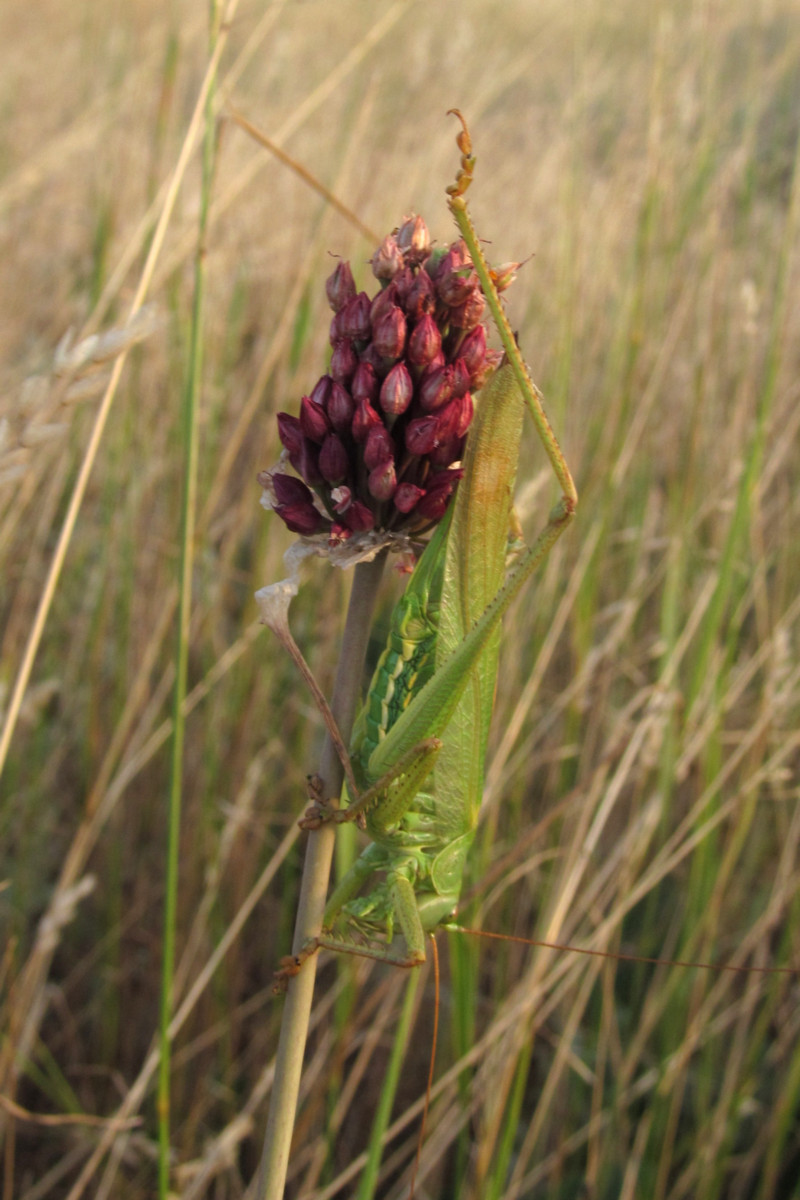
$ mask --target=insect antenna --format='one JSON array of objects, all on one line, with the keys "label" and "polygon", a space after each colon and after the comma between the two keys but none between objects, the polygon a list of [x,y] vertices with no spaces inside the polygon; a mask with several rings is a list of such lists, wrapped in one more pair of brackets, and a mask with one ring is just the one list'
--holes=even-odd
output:
[{"label": "insect antenna", "polygon": [[574,945],[474,929],[454,924],[447,924],[446,929],[450,932],[461,933],[483,938],[509,942],[563,951],[569,951],[589,956],[628,962],[643,963],[661,966],[680,967],[721,972],[725,971],[743,974],[782,974],[792,976],[800,976],[800,967],[775,966],[764,967],[726,963],[712,963],[701,961],[680,960],[592,949]]}]

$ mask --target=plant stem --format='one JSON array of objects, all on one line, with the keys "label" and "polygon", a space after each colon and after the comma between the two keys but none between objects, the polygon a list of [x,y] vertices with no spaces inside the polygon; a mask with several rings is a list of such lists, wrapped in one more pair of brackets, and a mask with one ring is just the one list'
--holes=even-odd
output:
[{"label": "plant stem", "polygon": [[[288,984],[263,1151],[255,1194],[257,1200],[281,1200],[287,1171],[315,980],[317,956],[312,955]],[[331,703],[331,708],[346,745],[349,741],[358,699],[373,610],[385,559],[384,553],[371,562],[359,564],[355,569],[340,657]],[[325,905],[335,837],[335,826],[331,823],[310,834],[307,848],[293,943],[293,953],[298,953],[308,940],[320,934]],[[323,795],[328,799],[339,796],[344,771],[330,737],[326,734],[321,755],[319,773],[323,781]]]},{"label": "plant stem", "polygon": [[[213,113],[215,80],[212,79],[207,93],[202,168],[201,203],[195,264],[194,293],[189,360],[183,405],[184,480],[181,519],[181,550],[173,734],[168,820],[159,1039],[160,1056],[157,1098],[159,1141],[158,1168],[158,1193],[162,1200],[169,1194],[171,1149],[170,1128],[170,1093],[171,1041],[169,1030],[172,1017],[179,866],[179,854],[186,696],[194,546],[198,451],[197,407],[202,375],[205,280],[205,242],[213,172],[215,127]],[[210,50],[212,54],[219,31],[215,0],[212,0],[210,11]]]}]

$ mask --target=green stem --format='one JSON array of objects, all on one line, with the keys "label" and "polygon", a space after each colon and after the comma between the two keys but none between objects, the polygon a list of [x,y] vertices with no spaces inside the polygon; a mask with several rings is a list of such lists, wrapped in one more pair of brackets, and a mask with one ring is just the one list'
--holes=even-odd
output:
[{"label": "green stem", "polygon": [[[276,1061],[275,1074],[262,1156],[255,1193],[256,1200],[282,1200],[294,1126],[303,1060],[313,997],[317,958],[314,954],[303,965],[299,973],[289,980]],[[355,571],[331,708],[345,743],[349,741],[359,695],[372,615],[385,559],[381,554],[374,562],[358,564]],[[321,932],[336,831],[334,823],[327,823],[309,836],[293,943],[293,953],[298,953],[305,944]],[[343,769],[330,736],[326,735],[320,760],[320,771],[326,799],[338,796],[343,781]]]},{"label": "green stem", "polygon": [[355,1200],[372,1200],[376,1188],[382,1155],[384,1138],[390,1119],[414,1013],[416,991],[422,974],[421,970],[413,969],[410,973],[399,1023],[395,1031],[392,1051],[371,1132],[366,1165],[359,1181],[359,1186]]},{"label": "green stem", "polygon": [[[183,754],[185,727],[185,709],[194,546],[198,448],[197,410],[203,363],[203,317],[205,286],[205,241],[213,172],[215,129],[213,113],[214,83],[212,79],[207,93],[200,212],[194,278],[194,292],[190,348],[182,416],[184,452],[184,479],[181,519],[181,548],[178,619],[170,790],[169,798],[159,1039],[160,1055],[157,1100],[159,1143],[158,1169],[159,1197],[165,1200],[169,1193],[171,1147],[170,1128],[170,1089],[171,1043],[169,1028],[172,1016],[175,957]],[[210,50],[212,54],[219,31],[216,0],[210,0]]]}]

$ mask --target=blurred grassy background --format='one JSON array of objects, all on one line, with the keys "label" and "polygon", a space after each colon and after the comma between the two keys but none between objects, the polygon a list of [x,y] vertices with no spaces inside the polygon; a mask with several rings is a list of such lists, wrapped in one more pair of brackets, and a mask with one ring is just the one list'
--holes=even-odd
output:
[{"label": "blurred grassy background", "polygon": [[[478,160],[471,212],[495,262],[530,256],[507,303],[580,488],[578,519],[508,623],[482,826],[470,871],[465,924],[628,954],[797,968],[800,678],[798,178],[800,7],[790,0],[444,3],[245,3],[236,7],[220,69],[221,116],[229,100],[382,233],[413,208],[442,242],[454,237],[442,190],[456,172],[454,104],[469,118]],[[148,336],[131,349],[53,603],[0,786],[3,1197],[152,1196],[155,1187],[152,1040],[157,1023],[181,472],[180,411],[190,325],[200,166],[194,153],[164,232],[149,290]],[[259,1156],[281,1005],[271,994],[271,972],[289,945],[303,849],[292,833],[321,736],[320,723],[291,666],[255,620],[254,589],[280,577],[289,534],[259,507],[255,473],[278,457],[274,412],[296,405],[324,368],[329,316],[322,287],[334,253],[349,257],[363,287],[372,248],[292,173],[222,119],[207,251],[208,288],[180,885],[178,1001],[185,1000],[173,1074],[174,1189],[183,1197],[243,1197]],[[800,1009],[796,976],[700,972],[449,938],[435,1096],[422,1156],[420,1197],[800,1197]],[[3,373],[0,418],[0,706],[8,702],[109,366],[58,373],[54,355],[65,332],[105,334],[124,326],[208,61],[204,5],[10,0],[0,11],[0,357]],[[289,1191],[291,1196],[350,1195],[373,1114],[403,982],[398,972],[361,963],[322,969]],[[381,1195],[405,1195],[430,1044],[432,981],[427,979],[404,1075]],[[294,630],[324,685],[330,682],[348,580],[319,567],[293,609]],[[533,437],[523,449],[519,502],[527,528],[537,528],[550,501],[550,480]]]}]

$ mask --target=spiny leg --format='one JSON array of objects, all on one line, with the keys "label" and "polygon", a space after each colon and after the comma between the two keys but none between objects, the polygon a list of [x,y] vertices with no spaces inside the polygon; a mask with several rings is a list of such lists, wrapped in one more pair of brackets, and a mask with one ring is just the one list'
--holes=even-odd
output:
[{"label": "spiny leg", "polygon": [[[463,116],[457,108],[448,111],[457,116],[463,127],[456,140],[461,153],[461,168],[457,174],[456,183],[448,187],[449,206],[470,253],[507,357],[536,426],[538,433],[555,473],[562,491],[561,500],[552,511],[547,529],[542,533],[549,548],[570,521],[576,509],[578,496],[570,471],[545,412],[541,393],[531,378],[520,352],[498,293],[495,275],[487,262],[470,217],[464,195],[472,181],[475,163],[468,126]],[[553,532],[552,540],[547,536]]]}]

